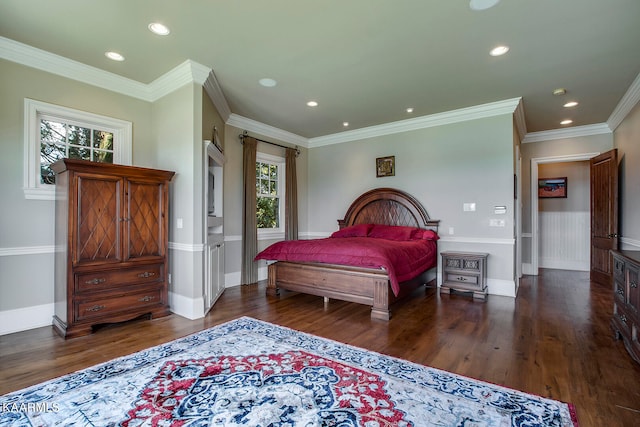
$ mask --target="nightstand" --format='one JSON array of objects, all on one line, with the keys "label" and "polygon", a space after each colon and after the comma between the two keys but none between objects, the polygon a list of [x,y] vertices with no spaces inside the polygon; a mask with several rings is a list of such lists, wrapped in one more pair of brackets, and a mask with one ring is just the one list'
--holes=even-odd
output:
[{"label": "nightstand", "polygon": [[441,293],[449,293],[453,290],[465,292],[473,292],[473,299],[486,299],[487,293],[487,261],[488,253],[463,252],[442,252],[442,284],[440,290]]}]

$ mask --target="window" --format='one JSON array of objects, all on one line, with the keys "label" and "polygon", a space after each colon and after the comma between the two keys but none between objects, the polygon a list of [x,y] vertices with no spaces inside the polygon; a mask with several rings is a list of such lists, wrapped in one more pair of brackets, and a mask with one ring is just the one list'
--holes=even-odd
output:
[{"label": "window", "polygon": [[27,99],[25,99],[25,197],[29,199],[55,199],[55,175],[49,166],[61,158],[81,159],[107,163],[131,164],[131,123],[124,121]]},{"label": "window", "polygon": [[256,172],[257,216],[257,224],[258,230],[262,236],[268,231],[282,233],[284,229],[284,177],[285,171],[283,158],[269,155],[262,153],[257,153]]}]

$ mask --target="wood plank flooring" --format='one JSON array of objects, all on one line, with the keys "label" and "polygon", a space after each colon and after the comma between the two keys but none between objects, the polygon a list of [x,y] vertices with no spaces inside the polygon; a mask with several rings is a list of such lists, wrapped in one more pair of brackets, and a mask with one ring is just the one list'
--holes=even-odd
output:
[{"label": "wood plank flooring", "polygon": [[332,300],[326,305],[320,297],[290,293],[277,297],[265,296],[266,283],[228,288],[205,319],[190,320],[174,315],[149,321],[141,320],[103,327],[90,336],[65,341],[57,336],[50,326],[0,337],[0,395],[8,392],[168,341],[241,316],[248,316],[441,369],[574,404],[581,427],[640,426],[640,366],[633,361],[620,341],[615,341],[609,323],[612,310],[612,291],[607,287],[590,282],[588,273],[557,270],[541,270],[541,276],[524,276],[516,299],[490,295],[486,302],[476,301],[464,294],[440,295],[433,289],[419,289],[409,298],[393,307],[390,322],[371,321],[368,307]]}]

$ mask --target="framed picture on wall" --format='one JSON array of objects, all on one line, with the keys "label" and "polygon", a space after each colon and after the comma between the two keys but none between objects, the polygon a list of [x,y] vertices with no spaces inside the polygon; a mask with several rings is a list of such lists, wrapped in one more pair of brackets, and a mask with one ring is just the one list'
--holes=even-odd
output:
[{"label": "framed picture on wall", "polygon": [[556,178],[542,178],[538,180],[538,198],[567,198],[567,177],[558,177]]},{"label": "framed picture on wall", "polygon": [[376,158],[376,177],[395,176],[395,156],[388,156],[386,157]]}]

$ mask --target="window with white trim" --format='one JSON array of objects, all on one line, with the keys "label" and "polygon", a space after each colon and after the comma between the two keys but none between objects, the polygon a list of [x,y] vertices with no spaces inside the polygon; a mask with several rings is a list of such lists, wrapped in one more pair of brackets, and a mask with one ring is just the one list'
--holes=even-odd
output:
[{"label": "window with white trim", "polygon": [[53,200],[55,196],[55,176],[49,166],[54,162],[63,158],[81,159],[106,163],[131,164],[132,138],[132,126],[130,122],[33,100],[25,99],[25,165],[24,190],[26,199],[42,199]]},{"label": "window with white trim", "polygon": [[256,183],[257,205],[257,221],[258,231],[261,236],[270,233],[284,233],[284,228],[285,162],[284,158],[270,155],[263,153],[257,153],[256,160]]}]

